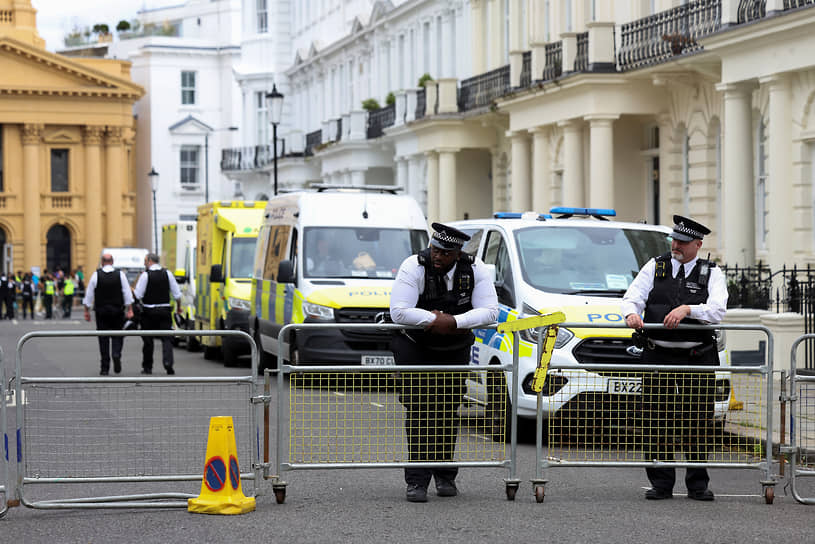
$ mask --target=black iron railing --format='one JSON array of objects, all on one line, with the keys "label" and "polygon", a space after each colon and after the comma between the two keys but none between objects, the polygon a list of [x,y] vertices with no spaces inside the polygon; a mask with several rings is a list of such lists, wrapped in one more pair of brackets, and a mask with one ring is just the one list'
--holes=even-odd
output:
[{"label": "black iron railing", "polygon": [[395,103],[373,111],[369,112],[367,128],[367,138],[370,139],[379,137],[384,134],[384,129],[393,125],[395,121]]},{"label": "black iron railing", "polygon": [[[245,171],[259,169],[272,164],[274,156],[272,147],[269,145],[258,145],[258,146],[224,149],[221,155],[221,171]],[[286,156],[285,139],[278,139],[278,158],[282,158]]]},{"label": "black iron railing", "polygon": [[549,81],[559,77],[562,73],[562,41],[545,44],[545,63],[542,80]]},{"label": "black iron railing", "polygon": [[493,101],[509,93],[510,91],[510,65],[506,65],[497,69],[461,81],[459,96],[459,111],[466,111],[491,105]]},{"label": "black iron railing", "polygon": [[532,83],[531,62],[531,51],[527,51],[523,53],[522,60],[522,66],[520,78],[520,87],[523,88],[528,87]]},{"label": "black iron railing", "polygon": [[306,134],[306,142],[304,154],[307,156],[313,155],[313,151],[315,146],[320,145],[322,141],[322,130],[317,130]]},{"label": "black iron railing", "polygon": [[784,0],[783,4],[784,10],[794,9],[809,6],[815,5],[815,0]]},{"label": "black iron railing", "polygon": [[697,40],[721,28],[721,0],[696,0],[669,10],[646,17],[621,26],[621,41],[618,62],[620,70],[630,70],[667,61],[676,56],[695,52],[702,49]]},{"label": "black iron railing", "polygon": [[579,72],[583,72],[588,70],[589,59],[588,52],[589,39],[588,32],[577,34],[576,39],[577,40],[576,53],[574,65],[574,71]]},{"label": "black iron railing", "polygon": [[337,128],[336,141],[342,141],[343,126],[342,122],[342,118],[338,118],[337,121]]},{"label": "black iron railing", "polygon": [[417,91],[417,100],[415,114],[415,119],[420,119],[425,116],[426,104],[426,91],[424,86]]},{"label": "black iron railing", "polygon": [[766,0],[740,0],[738,8],[738,22],[739,24],[757,20],[763,18],[766,13]]}]

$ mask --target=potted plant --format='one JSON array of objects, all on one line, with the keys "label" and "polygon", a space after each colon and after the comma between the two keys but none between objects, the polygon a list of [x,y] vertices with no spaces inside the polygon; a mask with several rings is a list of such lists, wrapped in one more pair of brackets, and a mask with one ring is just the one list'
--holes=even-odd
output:
[{"label": "potted plant", "polygon": [[380,105],[378,101],[374,98],[369,98],[362,101],[362,109],[363,109],[369,112],[374,111],[380,109]]}]

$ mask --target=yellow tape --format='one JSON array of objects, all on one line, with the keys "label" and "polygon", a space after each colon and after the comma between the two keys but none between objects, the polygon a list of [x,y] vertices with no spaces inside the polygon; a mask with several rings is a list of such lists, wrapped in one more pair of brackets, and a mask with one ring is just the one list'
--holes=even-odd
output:
[{"label": "yellow tape", "polygon": [[508,322],[501,323],[497,328],[498,332],[503,333],[547,326],[565,322],[566,318],[563,312],[555,312],[538,316],[533,316]]},{"label": "yellow tape", "polygon": [[544,386],[549,364],[551,359],[558,332],[558,325],[552,325],[545,328],[545,336],[539,360],[538,365],[533,376],[531,387],[534,392],[541,392]]}]

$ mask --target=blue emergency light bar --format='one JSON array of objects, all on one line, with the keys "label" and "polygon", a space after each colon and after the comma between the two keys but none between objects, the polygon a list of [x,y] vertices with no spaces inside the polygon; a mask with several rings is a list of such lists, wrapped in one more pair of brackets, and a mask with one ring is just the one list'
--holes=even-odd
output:
[{"label": "blue emergency light bar", "polygon": [[547,219],[551,219],[553,215],[547,214],[537,214],[534,212],[496,212],[493,214],[493,218],[498,219],[533,219],[542,221]]},{"label": "blue emergency light bar", "polygon": [[613,209],[582,208],[570,207],[554,207],[550,209],[550,214],[557,214],[563,217],[570,217],[575,215],[597,217],[595,218],[603,219],[607,217],[615,217],[617,212]]}]

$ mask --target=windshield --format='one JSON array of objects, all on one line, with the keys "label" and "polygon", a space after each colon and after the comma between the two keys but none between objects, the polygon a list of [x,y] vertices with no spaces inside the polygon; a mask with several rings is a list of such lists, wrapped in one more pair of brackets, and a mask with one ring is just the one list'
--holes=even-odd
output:
[{"label": "windshield", "polygon": [[515,236],[524,279],[530,285],[540,290],[560,293],[620,296],[628,287],[642,266],[651,258],[671,251],[669,234],[653,230],[619,229],[591,227],[565,226],[561,227],[534,227],[516,231]]},{"label": "windshield", "polygon": [[304,277],[318,277],[349,278],[360,277],[390,279],[394,278],[403,260],[428,246],[427,233],[422,230],[363,228],[314,227],[305,229],[304,238],[304,256],[305,270]]},{"label": "windshield", "polygon": [[233,238],[231,248],[232,253],[230,267],[230,276],[233,278],[251,278],[255,247],[257,237],[250,238]]}]

